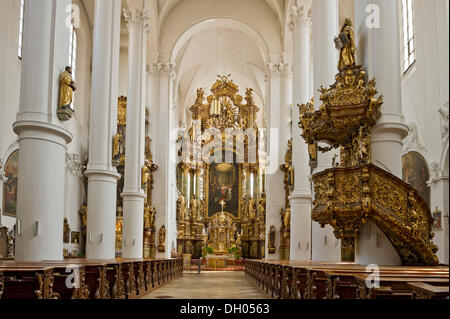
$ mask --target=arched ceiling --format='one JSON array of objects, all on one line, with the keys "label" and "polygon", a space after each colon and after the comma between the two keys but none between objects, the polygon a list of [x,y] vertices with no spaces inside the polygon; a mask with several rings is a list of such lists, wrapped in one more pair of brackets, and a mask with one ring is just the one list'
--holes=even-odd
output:
[{"label": "arched ceiling", "polygon": [[197,88],[203,88],[206,94],[209,95],[211,86],[217,79],[217,75],[224,75],[231,74],[234,82],[239,86],[241,96],[245,93],[245,88],[253,88],[255,93],[255,101],[261,109],[260,119],[262,120],[266,90],[264,79],[265,60],[254,40],[241,30],[226,27],[207,28],[190,37],[179,49],[174,61],[177,67],[177,79],[176,86],[178,90],[178,104],[181,123],[185,115],[189,122],[190,116],[188,108],[195,102]]},{"label": "arched ceiling", "polygon": [[[181,0],[157,0],[158,4],[159,18],[160,23],[162,24],[167,16],[170,12]],[[285,0],[260,0],[265,2],[272,10],[277,17],[281,25],[283,24],[284,16],[284,4]]]}]

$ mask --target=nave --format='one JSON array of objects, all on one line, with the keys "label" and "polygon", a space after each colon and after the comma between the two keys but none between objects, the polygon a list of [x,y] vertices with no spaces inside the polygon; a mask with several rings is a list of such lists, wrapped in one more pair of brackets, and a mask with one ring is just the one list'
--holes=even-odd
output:
[{"label": "nave", "polygon": [[191,272],[185,272],[183,276],[173,281],[162,287],[157,289],[142,297],[142,299],[268,299],[269,297],[256,287],[250,279],[244,273],[239,271],[233,272],[234,271],[227,272],[221,271],[203,272],[199,274],[193,271]]}]

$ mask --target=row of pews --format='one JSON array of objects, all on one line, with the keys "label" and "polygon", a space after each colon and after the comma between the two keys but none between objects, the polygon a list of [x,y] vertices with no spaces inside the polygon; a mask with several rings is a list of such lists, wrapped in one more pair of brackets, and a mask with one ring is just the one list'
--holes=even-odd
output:
[{"label": "row of pews", "polygon": [[79,259],[75,258],[62,261],[53,261],[34,263],[19,263],[12,261],[0,261],[0,299],[109,299],[134,299],[148,293],[152,290],[182,276],[183,272],[183,264],[182,259],[120,259],[107,261]]},{"label": "row of pews", "polygon": [[335,263],[304,261],[279,261],[257,260],[245,260],[245,274],[262,289],[273,298],[284,299],[442,299],[449,298],[449,266],[426,267],[406,266],[397,267],[391,266],[380,266],[378,270],[379,286],[374,285],[374,269],[365,266],[348,263]]}]

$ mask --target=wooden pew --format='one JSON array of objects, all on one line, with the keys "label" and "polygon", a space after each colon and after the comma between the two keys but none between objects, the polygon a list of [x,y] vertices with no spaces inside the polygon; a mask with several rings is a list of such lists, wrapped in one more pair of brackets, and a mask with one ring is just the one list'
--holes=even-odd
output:
[{"label": "wooden pew", "polygon": [[[354,276],[356,274],[368,274],[363,268],[359,271],[333,270],[327,270],[323,271],[327,278],[326,297],[328,299],[355,299],[357,296],[357,289],[356,280]],[[419,271],[405,273],[399,270],[392,270],[380,269],[380,275],[387,276],[393,276],[407,278],[420,278],[424,276],[436,278],[448,278],[448,273],[435,273]]]},{"label": "wooden pew", "polygon": [[[367,274],[366,266],[358,265],[351,263],[314,262],[310,261],[277,261],[255,260],[245,260],[245,273],[258,286],[274,298],[281,298],[285,299],[298,298],[356,298],[357,287],[355,275]],[[434,277],[438,279],[448,278],[448,267],[439,266],[437,267],[380,267],[380,275],[385,276],[411,278]]]},{"label": "wooden pew", "polygon": [[[89,260],[78,258],[69,258],[62,261],[47,261],[36,263],[17,263],[12,260],[0,261],[0,297],[10,296],[14,285],[21,284],[17,294],[22,288],[28,294],[30,289],[32,285],[32,296],[38,298],[40,294],[44,298],[83,299],[112,299],[135,298],[149,292],[154,288],[182,276],[183,266],[182,259],[139,259],[95,260]],[[73,272],[65,272],[68,266],[78,269],[80,276],[80,286],[68,287],[65,282]],[[43,288],[39,289],[41,276],[34,277],[35,273],[42,274],[42,282]],[[18,274],[19,280],[12,279],[11,273]],[[25,275],[19,275],[21,270]]]},{"label": "wooden pew", "polygon": [[1,275],[0,282],[0,295],[1,299],[59,299],[60,295],[53,291],[54,274],[52,267],[38,267],[0,266]]},{"label": "wooden pew", "polygon": [[409,282],[407,283],[413,290],[413,298],[416,299],[449,299],[449,286],[436,286],[421,282],[415,283]]},{"label": "wooden pew", "polygon": [[126,298],[129,299],[133,299],[137,297],[136,282],[134,270],[134,264],[132,261],[120,260],[122,265],[123,265],[122,270],[123,278],[125,286],[125,290]]},{"label": "wooden pew", "polygon": [[366,285],[366,280],[369,275],[363,274],[365,275],[355,275],[357,282],[357,299],[412,299],[413,295],[413,289],[411,286],[412,283],[423,283],[438,286],[442,286],[449,287],[449,278],[433,278],[425,275],[421,277],[394,276],[380,275],[380,288],[368,288]]}]

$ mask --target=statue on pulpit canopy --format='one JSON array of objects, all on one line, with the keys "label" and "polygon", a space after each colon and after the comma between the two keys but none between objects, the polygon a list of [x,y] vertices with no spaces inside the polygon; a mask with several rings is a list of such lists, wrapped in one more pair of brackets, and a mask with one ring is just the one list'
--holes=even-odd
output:
[{"label": "statue on pulpit canopy", "polygon": [[66,66],[65,71],[61,74],[60,81],[60,95],[58,108],[65,109],[71,108],[71,104],[73,100],[73,94],[76,89],[75,83],[72,79],[72,67],[68,66]]},{"label": "statue on pulpit canopy", "polygon": [[354,37],[353,24],[352,22],[348,17],[345,21],[340,34],[335,39],[336,48],[340,51],[340,55],[339,59],[338,70],[341,71],[348,66],[352,66],[356,65],[356,57],[355,59],[356,52],[355,35]]}]

